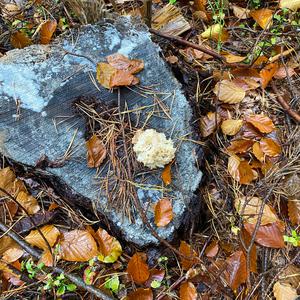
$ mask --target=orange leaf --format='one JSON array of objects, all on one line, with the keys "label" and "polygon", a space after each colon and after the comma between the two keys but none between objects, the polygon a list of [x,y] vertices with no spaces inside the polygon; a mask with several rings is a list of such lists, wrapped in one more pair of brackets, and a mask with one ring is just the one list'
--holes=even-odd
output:
[{"label": "orange leaf", "polygon": [[194,3],[194,9],[197,11],[204,11],[205,13],[206,9],[207,0],[195,0]]},{"label": "orange leaf", "polygon": [[231,256],[226,259],[226,268],[224,273],[226,280],[228,284],[231,288],[232,290],[236,290],[241,284],[246,282],[247,277],[246,262],[246,258],[243,252],[244,251],[235,251]]},{"label": "orange leaf", "polygon": [[272,139],[268,138],[262,138],[260,142],[260,147],[263,152],[267,155],[273,157],[279,156],[281,152],[281,146],[276,142]]},{"label": "orange leaf", "polygon": [[229,53],[222,55],[224,56],[227,63],[237,63],[241,62],[246,59],[246,56],[240,56]]},{"label": "orange leaf", "polygon": [[155,206],[155,222],[156,226],[161,227],[163,227],[167,225],[172,221],[173,217],[173,211],[171,201],[167,198],[161,198],[163,199],[159,200]]},{"label": "orange leaf", "polygon": [[145,261],[142,254],[141,253],[137,253],[132,256],[132,257],[128,263],[127,270],[128,274],[132,276],[133,281],[138,284],[142,284],[149,278],[150,274],[148,266]]},{"label": "orange leaf", "polygon": [[53,265],[53,257],[50,251],[48,249],[44,251],[38,263],[45,263],[43,264],[47,267],[52,267]]},{"label": "orange leaf", "polygon": [[246,94],[245,93],[244,89],[243,89],[237,85],[234,81],[226,80],[226,79],[218,82],[215,86],[213,90],[213,91],[220,101],[226,103],[232,104],[236,103],[240,103],[244,98]]},{"label": "orange leaf", "polygon": [[11,34],[10,41],[13,47],[16,48],[23,48],[27,46],[31,45],[31,42],[32,43],[30,39],[25,33],[21,31],[18,31]]},{"label": "orange leaf", "polygon": [[[285,246],[283,238],[283,232],[278,222],[274,222],[274,223],[261,226],[259,226],[255,239],[256,242],[261,245],[266,247],[277,248],[284,248]],[[244,226],[248,233],[252,236],[253,233],[255,228],[255,224],[245,223],[244,222]]]},{"label": "orange leaf", "polygon": [[144,69],[144,64],[142,60],[131,60],[122,54],[116,53],[106,57],[107,61],[110,65],[116,69],[126,71],[130,73],[131,74],[135,74],[139,72]]},{"label": "orange leaf", "polygon": [[216,256],[218,252],[219,248],[218,243],[216,241],[212,241],[205,250],[205,253],[207,257],[212,258]]},{"label": "orange leaf", "polygon": [[255,174],[251,167],[247,161],[241,161],[239,157],[235,155],[231,155],[228,160],[228,166],[227,168],[229,173],[234,179],[242,184],[248,184],[255,179]]},{"label": "orange leaf", "polygon": [[259,24],[261,28],[265,29],[269,28],[272,24],[273,12],[272,10],[265,8],[261,8],[263,9],[255,10],[254,10],[250,12],[250,16]]},{"label": "orange leaf", "polygon": [[197,298],[197,291],[193,283],[188,281],[184,282],[180,285],[180,287],[179,292],[180,300],[196,300]]},{"label": "orange leaf", "polygon": [[290,220],[292,225],[300,225],[300,200],[298,199],[289,199],[288,202],[288,212],[289,218]]},{"label": "orange leaf", "polygon": [[[8,280],[12,285],[19,286],[23,285],[25,283],[21,280],[20,279],[21,275],[14,273],[14,271],[8,267],[6,267],[3,271],[3,277]],[[11,264],[11,265],[15,267],[16,269],[20,271],[21,269],[21,265],[19,261],[18,260]]]},{"label": "orange leaf", "polygon": [[95,168],[99,167],[105,158],[107,152],[105,147],[102,141],[94,134],[86,143],[87,153],[87,164],[89,168]]},{"label": "orange leaf", "polygon": [[260,71],[260,76],[262,80],[262,88],[266,88],[276,72],[278,68],[278,64],[276,63],[271,63],[267,65]]},{"label": "orange leaf", "polygon": [[208,112],[207,115],[200,118],[200,131],[203,137],[206,137],[212,134],[217,128],[221,121],[221,118],[219,114],[217,113],[212,112]]},{"label": "orange leaf", "polygon": [[167,186],[172,183],[172,178],[171,167],[173,162],[168,163],[166,166],[165,166],[161,176],[163,181],[166,186]]},{"label": "orange leaf", "polygon": [[248,151],[253,144],[254,142],[251,140],[242,139],[238,139],[231,142],[231,145],[226,149],[230,152],[235,153],[244,153]]},{"label": "orange leaf", "polygon": [[40,209],[40,207],[38,204],[37,199],[25,192],[22,191],[18,193],[16,200],[26,209],[29,214],[33,214],[37,213]]},{"label": "orange leaf", "polygon": [[[7,167],[0,170],[0,187],[8,192],[10,192],[11,189],[16,177],[14,172],[8,167]],[[0,197],[5,196],[7,195],[0,191]]]},{"label": "orange leaf", "polygon": [[[48,246],[44,240],[42,236],[38,231],[39,230],[33,230],[25,237],[25,241],[32,245],[44,250],[48,250]],[[59,230],[53,225],[44,225],[40,230],[48,242],[51,247],[56,243],[57,239],[60,234]]]},{"label": "orange leaf", "polygon": [[187,257],[191,257],[191,259],[187,259],[183,257],[181,257],[181,265],[184,270],[188,270],[189,269],[195,264],[198,262],[197,256],[197,252],[194,250],[193,250],[191,246],[184,241],[181,241],[179,249],[180,252]]},{"label": "orange leaf", "polygon": [[146,289],[142,288],[138,288],[137,290],[129,294],[125,298],[125,300],[153,300],[153,293],[151,289],[149,288]]},{"label": "orange leaf", "polygon": [[52,20],[48,20],[43,23],[42,24],[40,30],[40,43],[43,44],[49,44],[53,35],[56,30],[57,26],[57,21],[53,19]]},{"label": "orange leaf", "polygon": [[67,261],[72,261],[83,262],[88,261],[97,255],[98,251],[96,242],[92,235],[86,230],[71,230],[73,231],[63,233],[63,237],[60,243],[60,252],[61,258]]},{"label": "orange leaf", "polygon": [[250,123],[260,131],[260,132],[265,133],[269,133],[275,130],[275,126],[270,118],[264,115],[260,114],[255,114],[257,115],[251,115],[247,117],[246,118],[246,122]]},{"label": "orange leaf", "polygon": [[256,142],[253,144],[252,151],[254,155],[260,162],[264,162],[265,157],[263,151],[261,150],[259,142]]},{"label": "orange leaf", "polygon": [[0,256],[2,256],[8,249],[13,248],[18,248],[18,244],[11,238],[5,235],[6,236],[3,236],[0,240]]},{"label": "orange leaf", "polygon": [[7,250],[6,251],[3,255],[2,260],[8,263],[11,263],[16,261],[20,258],[21,258],[24,253],[24,250],[19,247],[15,247]]},{"label": "orange leaf", "polygon": [[286,66],[280,66],[277,70],[274,75],[274,78],[279,79],[283,79],[287,77],[291,77],[297,74],[294,70],[294,68],[288,66],[284,67]]}]

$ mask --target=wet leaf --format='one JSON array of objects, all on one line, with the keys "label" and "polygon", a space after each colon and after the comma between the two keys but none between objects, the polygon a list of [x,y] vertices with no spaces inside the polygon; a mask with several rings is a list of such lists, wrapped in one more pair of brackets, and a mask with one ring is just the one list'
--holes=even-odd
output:
[{"label": "wet leaf", "polygon": [[273,291],[275,299],[278,300],[295,300],[299,297],[298,296],[296,289],[292,288],[290,285],[281,283],[280,282],[276,282],[273,287]]},{"label": "wet leaf", "polygon": [[183,270],[187,270],[191,268],[194,264],[198,263],[197,254],[198,253],[194,250],[193,250],[191,246],[184,241],[181,241],[179,249],[180,252],[187,257],[191,257],[191,259],[187,259],[183,257],[181,257],[181,265],[183,269]]},{"label": "wet leaf", "polygon": [[242,139],[239,139],[232,141],[229,147],[227,147],[227,150],[232,153],[244,153],[248,151],[250,149],[254,142],[252,140]]},{"label": "wet leaf", "polygon": [[107,153],[106,149],[102,141],[94,134],[86,143],[87,153],[87,163],[89,168],[96,168],[100,166],[106,157],[106,153]]},{"label": "wet leaf", "polygon": [[96,233],[95,237],[97,242],[99,246],[99,250],[98,259],[103,262],[108,263],[112,263],[116,261],[122,253],[122,249],[121,245],[118,240],[114,237],[108,234],[104,229],[100,228],[99,228]]},{"label": "wet leaf", "polygon": [[167,186],[172,183],[172,178],[171,167],[173,162],[168,163],[166,166],[165,166],[161,176],[163,181],[166,186]]},{"label": "wet leaf", "polygon": [[210,258],[212,258],[216,256],[219,250],[218,242],[216,241],[212,241],[205,250],[205,255]]},{"label": "wet leaf", "polygon": [[264,133],[269,133],[275,130],[275,126],[271,119],[268,117],[262,114],[258,114],[254,115],[251,115],[246,117],[245,121],[251,124],[261,132]]},{"label": "wet leaf", "polygon": [[203,137],[206,137],[212,134],[217,128],[221,121],[221,118],[219,114],[218,113],[210,112],[207,115],[200,118],[200,130]]},{"label": "wet leaf", "polygon": [[272,10],[265,8],[264,8],[257,10],[253,10],[250,12],[250,16],[259,24],[261,28],[265,29],[269,28],[272,24],[273,12]]},{"label": "wet leaf", "polygon": [[197,298],[197,291],[193,283],[188,281],[184,282],[180,285],[180,287],[179,292],[180,300],[196,300]]},{"label": "wet leaf", "polygon": [[132,256],[132,257],[128,263],[127,270],[128,274],[132,276],[133,281],[138,284],[142,284],[149,278],[150,274],[149,269],[142,254],[141,253],[137,253]]},{"label": "wet leaf", "polygon": [[249,18],[250,10],[242,7],[240,7],[236,5],[232,5],[231,7],[233,11],[233,14],[239,19],[243,20]]},{"label": "wet leaf", "polygon": [[246,258],[243,252],[244,251],[236,251],[230,256],[226,259],[226,268],[224,273],[226,281],[231,288],[232,290],[236,290],[241,284],[246,282],[247,277],[246,264]]},{"label": "wet leaf", "polygon": [[261,150],[259,142],[255,142],[252,147],[252,151],[254,155],[260,162],[264,162],[265,156],[262,150]]},{"label": "wet leaf", "polygon": [[92,235],[88,231],[84,230],[74,230],[67,232],[63,233],[63,237],[60,242],[60,252],[61,258],[67,261],[72,261],[83,262],[88,261],[94,257],[97,256],[98,252],[97,245],[95,240]]},{"label": "wet leaf", "polygon": [[217,41],[221,41],[223,42],[227,40],[229,36],[227,31],[225,30],[221,24],[214,24],[206,29],[202,34],[201,32],[201,37],[207,39],[213,39]]},{"label": "wet leaf", "polygon": [[279,156],[281,152],[281,146],[276,142],[272,139],[268,138],[262,138],[260,142],[260,147],[263,152],[264,153],[269,156],[274,157]]},{"label": "wet leaf", "polygon": [[20,49],[28,46],[32,44],[32,43],[29,37],[22,31],[17,31],[13,33],[12,32],[10,39],[10,41],[12,45],[14,48],[18,48]]},{"label": "wet leaf", "polygon": [[30,195],[26,192],[20,191],[22,192],[19,192],[16,199],[27,211],[30,215],[37,213],[40,209],[40,207],[38,204],[37,199]]},{"label": "wet leaf", "polygon": [[278,68],[278,64],[276,63],[269,63],[271,64],[267,64],[260,72],[260,76],[262,80],[262,88],[266,88],[271,80],[275,74]]},{"label": "wet leaf", "polygon": [[167,225],[172,221],[173,217],[173,210],[171,201],[167,198],[161,198],[163,199],[159,200],[155,206],[155,222],[156,226],[161,227],[163,227]]},{"label": "wet leaf", "polygon": [[[259,226],[258,231],[255,238],[255,241],[259,244],[266,247],[275,248],[284,248],[285,246],[283,238],[283,233],[282,229],[278,223],[279,222],[274,222],[274,223],[261,226]],[[253,233],[255,228],[255,224],[245,223],[244,222],[244,226],[248,233],[252,236]]]},{"label": "wet leaf", "polygon": [[146,289],[142,288],[138,288],[137,290],[129,294],[125,298],[125,300],[153,300],[153,293],[151,289],[149,288]]},{"label": "wet leaf", "polygon": [[[25,237],[25,241],[29,243],[30,245],[35,246],[41,249],[46,250],[48,249],[48,247],[42,236],[38,231],[39,230],[33,230]],[[60,234],[59,230],[53,225],[46,225],[39,229],[40,230],[48,242],[51,247],[56,243],[57,239]]]},{"label": "wet leaf", "polygon": [[[259,214],[261,208],[263,204],[263,202],[260,198],[256,197],[242,197],[240,198],[236,198],[234,202],[235,208],[238,213],[242,216],[245,222],[253,224],[256,224]],[[270,224],[279,220],[277,216],[273,211],[273,210],[269,205],[265,204],[263,210],[262,214],[261,223],[259,224],[263,225]]]},{"label": "wet leaf", "polygon": [[121,70],[123,70],[128,72],[131,74],[135,74],[143,70],[144,66],[144,62],[141,60],[135,59],[131,60],[125,56],[119,53],[115,53],[106,57],[107,61],[110,65],[116,69]]},{"label": "wet leaf", "polygon": [[55,31],[56,31],[57,25],[57,21],[53,19],[49,20],[47,20],[41,24],[40,31],[40,43],[43,44],[49,44]]},{"label": "wet leaf", "polygon": [[287,8],[291,10],[297,11],[300,7],[300,0],[280,0],[279,7],[282,8]]},{"label": "wet leaf", "polygon": [[215,86],[213,90],[213,91],[220,101],[226,103],[232,104],[236,103],[240,103],[244,98],[246,94],[244,90],[235,83],[233,81],[227,80],[220,80]]},{"label": "wet leaf", "polygon": [[300,225],[300,200],[298,199],[289,199],[288,202],[288,215],[292,225]]},{"label": "wet leaf", "polygon": [[224,56],[227,63],[238,63],[243,61],[247,58],[245,56],[241,56],[232,54],[231,53],[228,53],[223,55]]},{"label": "wet leaf", "polygon": [[53,257],[50,251],[48,249],[43,252],[39,261],[38,264],[42,263],[47,267],[52,267],[53,265]]},{"label": "wet leaf", "polygon": [[241,120],[237,120],[229,119],[224,121],[223,121],[221,125],[222,132],[227,135],[231,135],[232,136],[236,134],[241,128],[243,124],[243,121]]}]

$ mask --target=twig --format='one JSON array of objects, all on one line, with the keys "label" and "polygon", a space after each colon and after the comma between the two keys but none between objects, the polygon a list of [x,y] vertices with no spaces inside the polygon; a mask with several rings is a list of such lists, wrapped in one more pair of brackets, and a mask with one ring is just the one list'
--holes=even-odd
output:
[{"label": "twig", "polygon": [[300,115],[289,106],[289,105],[280,94],[279,91],[276,86],[274,82],[271,82],[271,86],[275,94],[276,94],[277,100],[279,103],[289,116],[290,116],[298,123],[300,123]]},{"label": "twig", "polygon": [[[100,290],[90,285],[85,284],[80,278],[72,274],[68,274],[62,269],[58,267],[48,267],[47,269],[59,274],[64,274],[64,276],[77,286],[89,292],[99,298],[103,300],[114,300],[116,299],[106,294]],[[0,222],[0,230],[4,232],[23,248],[25,251],[37,259],[40,259],[41,257],[40,253],[34,249],[26,242],[21,239],[20,238],[17,234],[8,228],[7,226]]]}]

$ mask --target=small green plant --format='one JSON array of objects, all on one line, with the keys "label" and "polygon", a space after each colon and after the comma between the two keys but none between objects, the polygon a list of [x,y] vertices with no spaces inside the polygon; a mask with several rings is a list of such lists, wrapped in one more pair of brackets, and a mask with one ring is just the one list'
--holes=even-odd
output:
[{"label": "small green plant", "polygon": [[300,246],[300,235],[297,234],[296,230],[292,230],[291,233],[293,235],[289,236],[284,235],[283,237],[285,242],[290,243],[294,246],[296,246],[294,247]]},{"label": "small green plant", "polygon": [[250,6],[250,8],[252,8],[256,9],[260,7],[261,5],[261,0],[250,0],[249,4]]},{"label": "small green plant", "polygon": [[32,259],[31,258],[26,261],[22,261],[21,266],[21,271],[22,271],[26,270],[28,274],[28,277],[32,279],[33,278],[43,269],[44,265],[44,263],[41,263],[36,266]]},{"label": "small green plant", "polygon": [[71,283],[68,283],[63,273],[62,272],[59,276],[53,277],[53,275],[52,274],[48,274],[47,277],[47,281],[43,288],[45,290],[47,290],[54,289],[57,296],[61,296],[62,295],[67,291],[72,292],[76,290],[76,285]]},{"label": "small green plant", "polygon": [[169,4],[173,4],[172,5],[176,3],[177,0],[169,0]]},{"label": "small green plant", "polygon": [[116,275],[111,276],[113,277],[106,278],[106,280],[104,286],[106,288],[110,290],[114,293],[117,293],[118,292],[120,288],[120,284],[119,277]]}]

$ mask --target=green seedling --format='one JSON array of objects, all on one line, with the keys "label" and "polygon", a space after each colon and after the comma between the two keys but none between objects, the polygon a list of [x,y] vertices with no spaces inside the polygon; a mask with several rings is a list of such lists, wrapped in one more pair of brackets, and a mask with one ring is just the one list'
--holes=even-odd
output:
[{"label": "green seedling", "polygon": [[47,281],[43,288],[45,290],[47,290],[54,289],[57,296],[61,296],[62,295],[67,291],[71,292],[75,291],[77,287],[75,284],[69,283],[67,281],[63,273],[55,277],[54,278],[52,274],[48,274],[47,277]]},{"label": "green seedling", "polygon": [[120,284],[119,277],[117,275],[113,275],[112,277],[106,279],[104,286],[106,288],[110,290],[114,293],[117,293],[118,292],[120,288]]},{"label": "green seedling", "polygon": [[284,235],[283,237],[285,242],[289,243],[296,247],[299,246],[300,246],[300,235],[297,234],[296,230],[292,230],[292,232],[291,230],[292,236],[288,236]]}]

